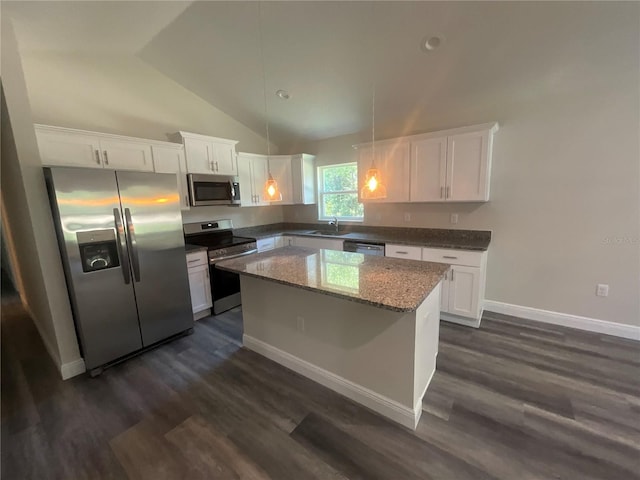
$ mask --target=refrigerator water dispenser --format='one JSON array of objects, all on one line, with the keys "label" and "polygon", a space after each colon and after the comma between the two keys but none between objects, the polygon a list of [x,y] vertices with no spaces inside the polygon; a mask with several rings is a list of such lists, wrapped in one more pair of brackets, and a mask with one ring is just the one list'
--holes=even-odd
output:
[{"label": "refrigerator water dispenser", "polygon": [[120,266],[115,234],[114,229],[103,229],[101,230],[96,230],[80,232],[76,233],[81,258],[83,273],[118,267]]}]

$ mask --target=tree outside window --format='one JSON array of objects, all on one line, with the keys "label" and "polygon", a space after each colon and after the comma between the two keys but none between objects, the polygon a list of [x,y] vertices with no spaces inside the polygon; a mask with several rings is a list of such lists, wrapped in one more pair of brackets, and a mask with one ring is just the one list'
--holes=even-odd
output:
[{"label": "tree outside window", "polygon": [[363,205],[358,202],[358,184],[357,163],[348,163],[318,167],[319,199],[318,206],[320,220],[329,220],[336,216],[339,219],[360,221],[363,219],[364,211]]}]

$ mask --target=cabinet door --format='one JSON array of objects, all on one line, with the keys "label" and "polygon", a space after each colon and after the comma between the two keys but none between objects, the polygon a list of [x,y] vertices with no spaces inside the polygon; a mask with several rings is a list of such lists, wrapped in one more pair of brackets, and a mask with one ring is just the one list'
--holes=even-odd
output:
[{"label": "cabinet door", "polygon": [[270,202],[263,200],[263,192],[264,186],[268,178],[268,169],[266,156],[254,156],[251,160],[253,183],[253,188],[255,199],[253,206],[270,205]]},{"label": "cabinet door", "polygon": [[253,185],[252,164],[252,156],[240,153],[238,156],[238,172],[241,196],[241,207],[254,206],[255,204],[255,194]]},{"label": "cabinet door", "polygon": [[89,135],[80,134],[69,132],[53,132],[40,130],[36,127],[36,135],[41,158],[43,165],[51,165],[74,166],[92,168],[103,168],[102,154],[100,150],[100,138]]},{"label": "cabinet door", "polygon": [[210,174],[214,173],[211,148],[211,144],[209,141],[191,138],[185,138],[184,141],[187,170],[188,173],[197,173]]},{"label": "cabinet door", "polygon": [[211,143],[209,147],[211,159],[213,163],[213,169],[216,174],[227,175],[238,175],[238,171],[236,157],[235,147],[236,146],[224,143]]},{"label": "cabinet door", "polygon": [[256,243],[257,243],[257,248],[258,252],[262,252],[272,250],[277,247],[276,246],[275,238],[273,237],[268,237],[266,238],[258,239]]},{"label": "cabinet door", "polygon": [[485,131],[448,136],[447,155],[447,178],[446,185],[447,201],[488,201],[489,181],[488,155],[489,151],[489,132]]},{"label": "cabinet door", "polygon": [[100,142],[105,168],[121,170],[148,171],[153,171],[153,164],[151,146],[145,143],[132,142],[121,140],[113,140],[101,139]]},{"label": "cabinet door", "polygon": [[270,171],[274,179],[275,179],[282,194],[282,201],[274,202],[274,204],[281,205],[287,205],[294,204],[293,189],[292,158],[291,156],[270,156],[268,162]]},{"label": "cabinet door", "polygon": [[208,265],[203,265],[201,266],[193,267],[188,269],[189,283],[192,305],[192,309],[194,314],[212,307],[211,293],[211,289],[209,277],[209,269]]},{"label": "cabinet door", "polygon": [[190,209],[188,194],[188,186],[186,174],[186,166],[183,148],[164,147],[157,145],[152,145],[153,160],[154,166],[154,171],[160,173],[172,173],[176,174],[177,180],[178,191],[180,198],[181,209],[186,210]]},{"label": "cabinet door", "polygon": [[315,204],[317,201],[317,188],[315,162],[315,156],[304,154],[299,154],[291,157],[292,179],[292,200],[293,204]]},{"label": "cabinet door", "polygon": [[[398,143],[376,145],[375,150],[375,166],[380,172],[383,183],[387,191],[387,198],[378,200],[366,200],[368,202],[396,203],[409,201],[410,177],[410,151],[409,144],[405,142],[396,142]],[[372,165],[371,159],[372,151],[372,147],[368,146],[359,148],[358,171],[358,183],[359,193],[364,184],[367,171]]]},{"label": "cabinet door", "polygon": [[457,266],[454,265],[448,275],[450,279],[449,286],[449,302],[448,311],[449,313],[471,318],[478,318],[480,314],[479,307],[480,269],[475,267]]},{"label": "cabinet door", "polygon": [[445,276],[441,282],[441,295],[440,308],[441,312],[449,313],[449,302],[450,280],[451,272],[446,272]]},{"label": "cabinet door", "polygon": [[415,202],[445,202],[445,196],[447,153],[447,137],[420,140],[411,143],[410,201]]}]

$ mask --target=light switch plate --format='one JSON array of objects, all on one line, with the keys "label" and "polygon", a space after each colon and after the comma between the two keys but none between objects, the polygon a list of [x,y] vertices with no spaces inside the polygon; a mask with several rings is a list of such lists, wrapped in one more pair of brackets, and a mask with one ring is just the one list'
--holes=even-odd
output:
[{"label": "light switch plate", "polygon": [[405,212],[404,215],[404,221],[406,222],[410,222],[411,220],[411,213],[407,212]]},{"label": "light switch plate", "polygon": [[453,224],[457,224],[458,222],[458,214],[456,213],[452,213],[450,216],[450,223]]}]

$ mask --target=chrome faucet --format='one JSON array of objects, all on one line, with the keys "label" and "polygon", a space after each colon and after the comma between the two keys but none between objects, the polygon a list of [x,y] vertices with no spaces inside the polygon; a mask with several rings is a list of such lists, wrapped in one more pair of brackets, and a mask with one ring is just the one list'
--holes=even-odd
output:
[{"label": "chrome faucet", "polygon": [[335,232],[338,233],[339,224],[339,220],[334,215],[333,220],[332,220],[327,223],[331,226],[335,226]]}]

